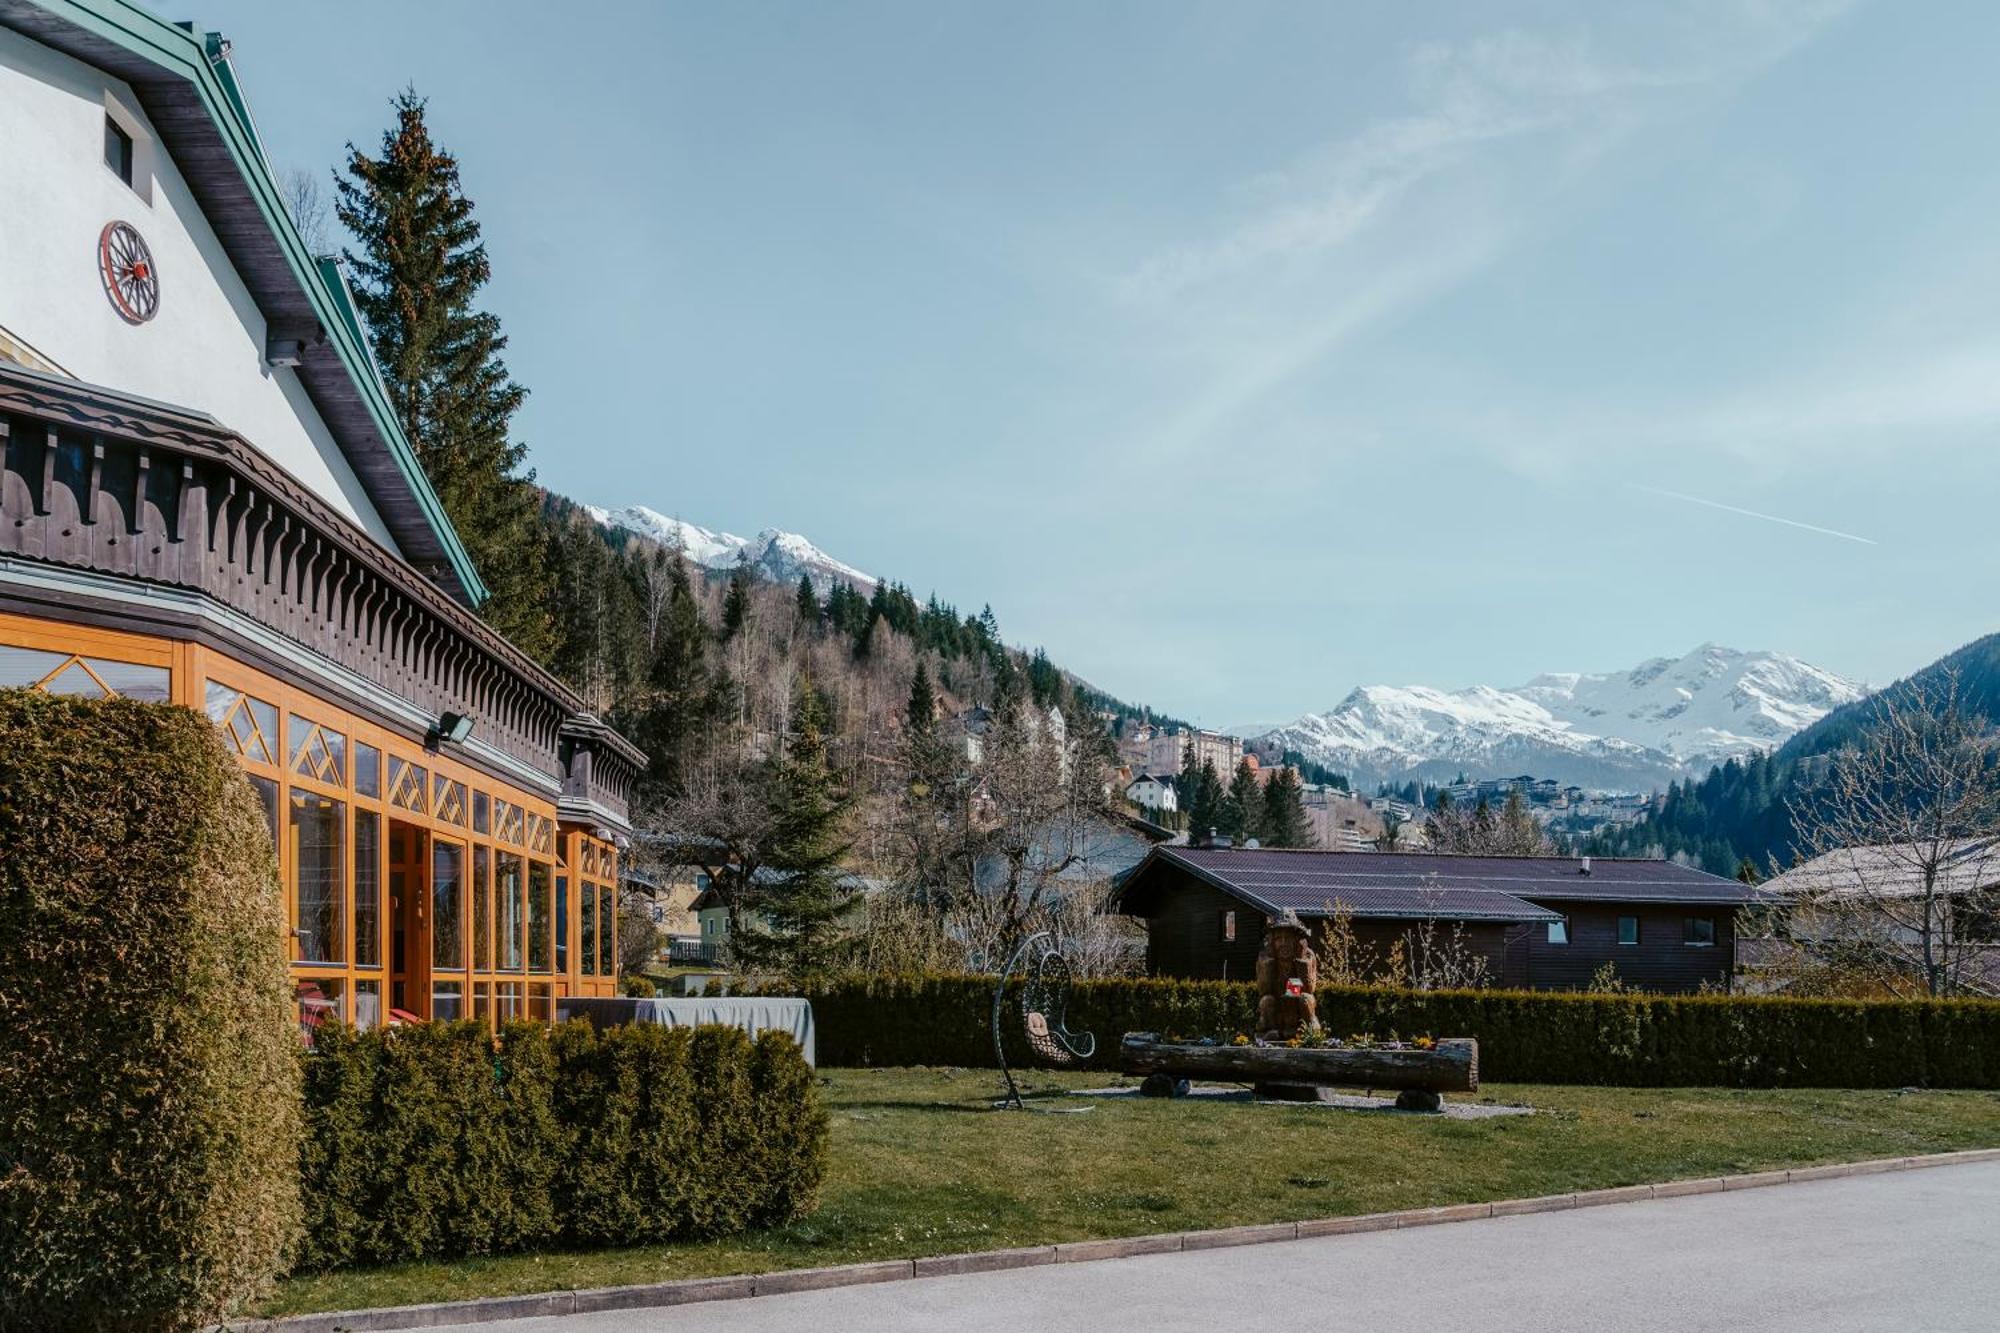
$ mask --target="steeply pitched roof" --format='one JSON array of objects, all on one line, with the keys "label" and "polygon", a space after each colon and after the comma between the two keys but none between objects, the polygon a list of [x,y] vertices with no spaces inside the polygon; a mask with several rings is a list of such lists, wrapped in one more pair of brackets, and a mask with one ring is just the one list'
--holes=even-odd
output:
[{"label": "steeply pitched roof", "polygon": [[1329,916],[1337,904],[1357,918],[1541,921],[1558,919],[1560,914],[1538,903],[1578,901],[1637,902],[1732,906],[1761,899],[1761,893],[1742,884],[1671,862],[1593,859],[1587,876],[1578,858],[1464,856],[1425,854],[1230,848],[1159,847],[1123,881],[1113,905],[1119,910],[1147,915],[1161,868],[1175,867],[1272,914],[1290,909],[1304,916]]},{"label": "steeply pitched roof", "polygon": [[193,33],[125,0],[0,0],[0,24],[129,83],[265,320],[271,339],[301,341],[305,350],[298,377],[408,562],[468,605],[483,601],[487,592],[401,429],[332,262],[311,255],[284,205],[218,34]]}]

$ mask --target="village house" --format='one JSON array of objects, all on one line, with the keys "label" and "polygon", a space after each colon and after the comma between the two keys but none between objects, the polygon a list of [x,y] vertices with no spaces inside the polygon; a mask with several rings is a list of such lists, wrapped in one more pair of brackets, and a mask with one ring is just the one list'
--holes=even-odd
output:
[{"label": "village house", "polygon": [[302,1024],[552,1016],[561,997],[616,993],[616,884],[628,829],[627,794],[644,756],[584,710],[577,696],[494,632],[475,612],[486,593],[396,419],[336,261],[310,253],[283,205],[220,35],[185,29],[120,0],[13,1],[0,14],[0,452],[0,686],[176,703],[208,713],[264,803],[283,883],[288,946]]},{"label": "village house", "polygon": [[1147,969],[1156,976],[1244,979],[1252,977],[1266,922],[1290,910],[1312,924],[1345,916],[1359,945],[1381,954],[1428,921],[1459,932],[1469,952],[1483,959],[1489,984],[1538,989],[1582,988],[1608,963],[1621,981],[1650,991],[1679,992],[1728,987],[1734,976],[1735,913],[1763,895],[1742,883],[1667,861],[1547,857],[1497,857],[1242,848],[1158,846],[1119,884],[1111,908],[1147,921]]},{"label": "village house", "polygon": [[1156,813],[1176,813],[1179,809],[1177,788],[1173,777],[1144,773],[1132,780],[1124,789],[1124,798],[1141,808]]}]

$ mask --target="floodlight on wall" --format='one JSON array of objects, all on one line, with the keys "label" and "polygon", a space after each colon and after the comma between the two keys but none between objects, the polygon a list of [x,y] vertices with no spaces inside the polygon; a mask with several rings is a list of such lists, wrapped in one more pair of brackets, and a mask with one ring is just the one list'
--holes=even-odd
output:
[{"label": "floodlight on wall", "polygon": [[267,340],[266,361],[271,367],[299,367],[303,362],[305,347],[304,341],[294,338],[282,339],[274,338]]},{"label": "floodlight on wall", "polygon": [[428,730],[425,741],[426,750],[435,751],[441,743],[463,744],[471,735],[475,725],[475,719],[469,715],[453,712],[445,712]]}]

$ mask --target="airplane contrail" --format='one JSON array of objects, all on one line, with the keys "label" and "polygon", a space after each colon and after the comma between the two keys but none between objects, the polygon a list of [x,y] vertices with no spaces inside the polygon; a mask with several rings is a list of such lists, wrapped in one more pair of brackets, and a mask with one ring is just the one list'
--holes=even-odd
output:
[{"label": "airplane contrail", "polygon": [[1634,488],[1657,495],[1796,528],[1862,544],[1879,545],[1874,539],[1800,521],[1760,512],[1714,500],[1638,483],[1630,483]]}]

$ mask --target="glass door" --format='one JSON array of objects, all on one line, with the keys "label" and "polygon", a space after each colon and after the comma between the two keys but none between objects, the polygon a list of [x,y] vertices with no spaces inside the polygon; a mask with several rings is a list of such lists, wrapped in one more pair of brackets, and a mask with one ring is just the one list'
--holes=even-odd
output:
[{"label": "glass door", "polygon": [[467,984],[467,847],[463,842],[434,835],[430,841],[428,887],[431,981],[430,1017],[436,1020],[455,1020],[469,1016]]}]

